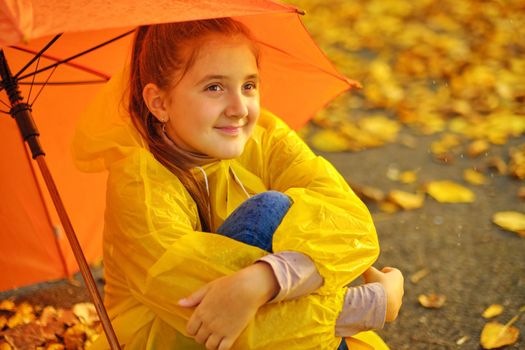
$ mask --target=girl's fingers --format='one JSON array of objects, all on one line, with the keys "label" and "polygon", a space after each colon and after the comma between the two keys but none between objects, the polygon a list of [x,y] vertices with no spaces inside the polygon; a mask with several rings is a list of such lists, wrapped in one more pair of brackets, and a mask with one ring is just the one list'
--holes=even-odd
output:
[{"label": "girl's fingers", "polygon": [[233,340],[232,342],[231,338],[223,338],[218,348],[218,350],[227,350],[231,349],[231,348],[233,344]]},{"label": "girl's fingers", "polygon": [[199,289],[198,290],[187,297],[179,300],[177,305],[184,307],[194,307],[198,305],[202,300],[206,294],[208,290],[208,285],[205,285],[205,286]]},{"label": "girl's fingers", "polygon": [[380,271],[379,270],[372,266],[368,268],[363,274],[364,275],[369,275],[376,274]]},{"label": "girl's fingers", "polygon": [[362,275],[365,281],[365,282],[377,280],[376,276],[381,272],[379,270],[372,266],[368,268]]},{"label": "girl's fingers", "polygon": [[205,344],[211,335],[211,332],[203,325],[202,324],[194,338],[197,342],[201,344]]},{"label": "girl's fingers", "polygon": [[193,318],[193,315],[188,322],[186,328],[187,331],[190,336],[195,336],[199,330],[201,328],[202,322],[199,321]]},{"label": "girl's fingers", "polygon": [[206,349],[211,350],[216,350],[219,348],[219,344],[220,344],[223,337],[215,334],[211,334],[205,343]]}]

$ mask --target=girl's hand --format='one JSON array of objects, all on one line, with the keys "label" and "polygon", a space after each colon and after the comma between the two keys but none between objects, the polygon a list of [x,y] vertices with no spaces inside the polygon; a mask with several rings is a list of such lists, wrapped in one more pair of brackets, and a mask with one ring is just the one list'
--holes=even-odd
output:
[{"label": "girl's hand", "polygon": [[209,283],[186,298],[179,300],[179,305],[185,307],[196,307],[188,322],[186,329],[189,335],[194,337],[197,342],[205,345],[207,349],[225,350],[230,349],[238,337],[254,316],[259,307],[263,305],[277,294],[279,286],[272,269],[267,263],[258,262],[231,275],[223,277]]},{"label": "girl's hand", "polygon": [[373,267],[371,267],[362,274],[366,283],[378,282],[385,288],[387,299],[386,322],[393,322],[397,317],[402,304],[402,299],[404,292],[403,285],[404,281],[402,273],[398,269],[391,267],[385,267],[380,271]]}]

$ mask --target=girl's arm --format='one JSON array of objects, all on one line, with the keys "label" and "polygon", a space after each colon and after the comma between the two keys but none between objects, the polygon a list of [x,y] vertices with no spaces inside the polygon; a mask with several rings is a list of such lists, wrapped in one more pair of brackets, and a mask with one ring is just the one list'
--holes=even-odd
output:
[{"label": "girl's arm", "polygon": [[[362,274],[365,281],[363,285],[348,288],[345,298],[345,302],[336,324],[336,335],[343,336],[349,336],[358,332],[352,329],[358,329],[362,331],[382,328],[384,322],[391,322],[395,320],[402,303],[404,278],[397,268],[387,267],[380,271],[372,266]],[[323,283],[322,279],[312,261],[302,253],[287,251],[268,255],[259,260],[267,263],[271,266],[279,286],[278,293],[270,302],[275,302],[291,300],[315,292]]]},{"label": "girl's arm", "polygon": [[[196,308],[187,325],[188,334],[194,337],[197,342],[206,345],[206,349],[217,349],[222,350],[229,349],[242,331],[251,320],[261,306],[274,297],[279,287],[272,270],[267,264],[258,262],[230,276],[220,278],[206,285],[186,298],[179,301],[180,306]],[[367,284],[349,288],[346,293],[343,309],[337,319],[335,326],[335,336],[349,337],[363,331],[382,328],[385,321],[392,322],[396,317],[401,305],[402,291],[402,277],[399,271],[391,268],[386,268],[383,273],[371,267],[364,275]],[[286,295],[283,300],[290,300]]]},{"label": "girl's arm", "polygon": [[[262,154],[262,163],[260,175],[269,189],[282,192],[290,197],[293,203],[286,215],[273,236],[273,252],[290,251],[300,252],[311,258],[325,283],[315,292],[320,294],[331,293],[347,285],[368,269],[377,258],[379,253],[379,246],[372,218],[367,208],[351,189],[345,180],[331,164],[321,157],[315,155],[301,139],[280,120],[267,112],[262,112],[259,124],[264,130],[257,141]],[[249,152],[246,157],[254,156]]]},{"label": "girl's arm", "polygon": [[189,335],[195,338],[197,342],[206,345],[206,349],[214,349],[225,350],[230,349],[241,333],[253,319],[258,309],[277,294],[279,286],[271,267],[263,262],[258,262],[229,276],[222,277],[207,284],[186,298],[179,301],[179,305],[186,307],[196,307],[188,322],[186,329]]}]

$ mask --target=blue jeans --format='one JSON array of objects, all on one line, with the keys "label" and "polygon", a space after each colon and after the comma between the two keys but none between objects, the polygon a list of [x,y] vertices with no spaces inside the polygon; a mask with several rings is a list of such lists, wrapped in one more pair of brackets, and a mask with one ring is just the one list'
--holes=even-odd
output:
[{"label": "blue jeans", "polygon": [[[218,229],[217,233],[247,244],[261,248],[269,252],[273,252],[272,247],[273,234],[283,219],[292,204],[289,197],[277,191],[268,191],[256,195],[247,200],[238,207],[225,221]],[[337,350],[348,350],[344,338]]]}]

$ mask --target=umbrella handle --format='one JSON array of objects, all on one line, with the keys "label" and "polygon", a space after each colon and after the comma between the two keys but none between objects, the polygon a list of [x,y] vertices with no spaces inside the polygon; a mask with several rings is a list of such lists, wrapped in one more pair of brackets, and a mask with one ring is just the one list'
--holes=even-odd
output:
[{"label": "umbrella handle", "polygon": [[120,346],[106,310],[87,262],[75,233],[72,225],[56,186],[43,155],[39,155],[35,159],[39,166],[41,172],[54,204],[77,262],[89,293],[91,297],[100,319],[109,344],[112,350],[121,350]]},{"label": "umbrella handle", "polygon": [[60,196],[56,185],[46,162],[43,151],[38,140],[39,134],[32,117],[30,107],[24,102],[18,89],[18,83],[17,79],[13,77],[6,60],[3,52],[0,48],[0,75],[1,79],[0,84],[6,91],[12,106],[10,113],[16,121],[18,125],[25,142],[27,142],[32,151],[33,157],[37,162],[56,209],[81,273],[98,314],[111,349],[116,350],[121,349],[101,297],[99,293],[85,257],[83,253],[64,205]]}]

